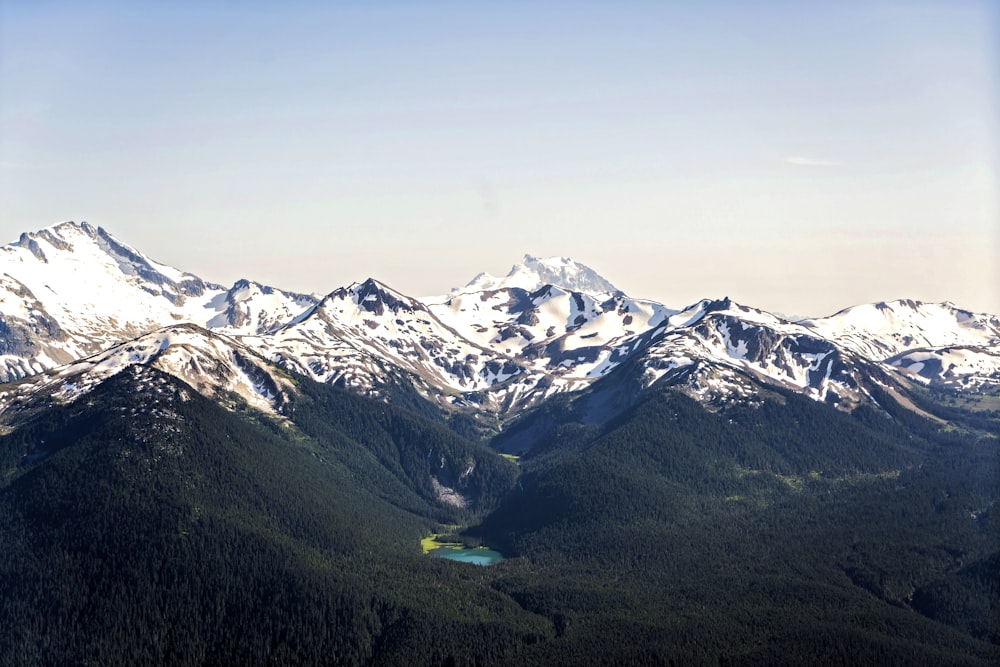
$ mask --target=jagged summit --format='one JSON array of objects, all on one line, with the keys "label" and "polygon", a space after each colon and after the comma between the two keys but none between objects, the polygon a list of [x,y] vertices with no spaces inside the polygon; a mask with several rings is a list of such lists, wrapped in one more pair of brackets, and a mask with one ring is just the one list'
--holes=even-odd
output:
[{"label": "jagged summit", "polygon": [[362,282],[339,288],[328,294],[323,303],[327,307],[333,307],[333,302],[344,301],[349,301],[356,305],[360,312],[374,313],[381,316],[385,313],[425,311],[426,307],[419,301],[406,296],[396,291],[376,279],[370,277]]},{"label": "jagged summit", "polygon": [[485,272],[478,275],[463,288],[456,289],[455,292],[467,292],[497,290],[507,288],[520,288],[529,291],[534,291],[546,285],[553,285],[570,291],[592,294],[604,294],[621,292],[614,285],[591,268],[567,257],[538,258],[530,254],[525,254],[521,262],[513,266],[506,276],[499,278]]}]

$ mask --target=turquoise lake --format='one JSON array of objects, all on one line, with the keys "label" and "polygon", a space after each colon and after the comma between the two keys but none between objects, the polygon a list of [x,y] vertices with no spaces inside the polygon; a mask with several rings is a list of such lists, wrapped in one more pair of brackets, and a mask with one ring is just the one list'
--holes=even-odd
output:
[{"label": "turquoise lake", "polygon": [[498,552],[491,549],[467,549],[445,548],[438,548],[428,552],[432,557],[452,560],[484,566],[491,565],[504,559],[503,556]]}]

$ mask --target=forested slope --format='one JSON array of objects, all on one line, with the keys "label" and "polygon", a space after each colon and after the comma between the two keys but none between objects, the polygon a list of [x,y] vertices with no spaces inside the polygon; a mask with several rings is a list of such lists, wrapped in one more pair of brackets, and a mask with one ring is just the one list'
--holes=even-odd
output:
[{"label": "forested slope", "polygon": [[[997,492],[997,441],[987,433],[941,428],[881,398],[891,412],[862,411],[849,416],[788,393],[755,408],[741,404],[713,412],[665,386],[605,424],[557,423],[546,409],[510,429],[523,445],[525,432],[541,434],[520,460],[524,472],[519,489],[478,528],[476,533],[533,563],[544,576],[515,576],[497,583],[531,609],[552,619],[562,636],[533,653],[540,663],[580,664],[593,652],[618,652],[635,660],[749,664],[988,664],[996,658],[997,605],[993,598],[1000,541],[993,510]],[[562,415],[581,414],[567,405]]]},{"label": "forested slope", "polygon": [[[463,512],[436,505],[422,488],[409,489],[395,461],[409,462],[411,446],[369,425],[372,449],[328,423],[325,437],[311,437],[299,428],[254,415],[228,412],[167,375],[135,366],[110,379],[78,404],[52,409],[13,430],[0,441],[4,482],[0,497],[0,663],[12,665],[103,664],[405,664],[438,662],[452,655],[503,662],[550,630],[549,625],[460,568],[421,556],[418,541],[442,518],[459,519]],[[508,462],[416,417],[398,414],[410,429],[386,426],[426,447],[477,460],[479,469],[492,469],[491,483],[501,490],[512,481]],[[379,403],[362,404],[346,411],[383,423],[393,411]]]},{"label": "forested slope", "polygon": [[[146,367],[130,367],[71,404],[26,412],[0,435],[0,663],[15,665],[100,664],[511,664],[931,664],[986,665],[997,662],[997,442],[990,430],[998,415],[927,402],[950,420],[946,428],[878,395],[880,407],[845,414],[791,393],[772,390],[764,402],[709,409],[664,384],[619,402],[601,418],[565,398],[527,414],[493,444],[515,437],[525,452],[517,465],[419,414],[298,378],[282,418],[247,409],[226,410],[170,376]],[[466,525],[466,536],[501,549],[509,559],[488,569],[422,556],[418,540],[443,524]],[[440,500],[442,485],[464,499],[464,507]]]}]

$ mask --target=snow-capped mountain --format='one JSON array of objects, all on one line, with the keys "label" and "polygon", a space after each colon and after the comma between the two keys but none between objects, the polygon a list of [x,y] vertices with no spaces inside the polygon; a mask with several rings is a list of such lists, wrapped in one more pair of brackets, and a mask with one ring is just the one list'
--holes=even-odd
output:
[{"label": "snow-capped mountain", "polygon": [[429,310],[451,328],[483,347],[523,367],[516,379],[497,389],[498,400],[508,406],[533,404],[553,394],[581,389],[613,370],[634,351],[648,343],[649,333],[676,311],[654,301],[627,297],[593,269],[567,258],[558,257],[542,259],[528,255],[519,263],[501,280],[484,273],[447,295],[422,299]]},{"label": "snow-capped mountain", "polygon": [[237,395],[265,410],[278,409],[251,379],[273,375],[253,354],[322,382],[377,396],[402,383],[439,405],[503,419],[554,394],[584,389],[627,363],[644,387],[663,381],[707,402],[758,397],[765,386],[784,387],[846,410],[869,399],[869,383],[914,382],[967,391],[994,389],[1000,376],[1000,318],[970,313],[952,305],[902,301],[855,306],[828,317],[795,322],[727,300],[704,300],[681,310],[625,295],[591,268],[567,258],[541,259],[528,255],[502,279],[483,274],[447,295],[416,300],[372,279],[330,291],[326,296],[295,294],[242,279],[229,289],[156,262],[89,223],[66,223],[22,237],[0,250],[0,380],[27,378],[17,391],[46,391],[57,401],[88,385],[81,377],[98,378],[123,365],[147,363],[178,376],[200,390]]},{"label": "snow-capped mountain", "polygon": [[870,359],[883,360],[914,349],[964,346],[1000,346],[1000,318],[992,315],[971,313],[948,303],[925,303],[909,299],[848,307],[829,317],[803,320],[800,323],[812,329],[818,334]]},{"label": "snow-capped mountain", "polygon": [[268,334],[244,339],[266,357],[322,382],[339,383],[369,393],[377,393],[378,385],[384,383],[389,368],[395,368],[411,376],[425,393],[437,392],[452,397],[462,393],[483,391],[522,372],[521,367],[509,358],[467,339],[441,321],[421,302],[398,293],[372,279],[330,293],[304,316]]},{"label": "snow-capped mountain", "polygon": [[183,380],[202,395],[227,403],[231,397],[238,396],[255,408],[274,414],[279,414],[289,392],[294,390],[293,383],[236,341],[190,324],[181,324],[162,329],[113,346],[96,354],[57,368],[6,385],[0,392],[0,413],[8,419],[26,406],[38,405],[40,397],[59,403],[70,403],[85,395],[99,383],[131,366],[147,366],[159,369]]},{"label": "snow-capped mountain", "polygon": [[[398,293],[373,279],[333,291],[309,314],[267,335],[243,339],[271,360],[324,382],[340,383],[374,395],[386,376],[386,363],[407,374],[421,393],[454,406],[472,406],[492,412],[532,404],[553,393],[581,388],[616,366],[626,355],[620,350],[673,312],[658,303],[628,298],[617,292],[596,295],[571,291],[549,284],[530,292],[516,286],[416,300]],[[589,282],[600,285],[611,284],[585,267]]]},{"label": "snow-capped mountain", "polygon": [[317,304],[320,297],[314,294],[306,295],[280,290],[245,279],[240,279],[222,295],[216,294],[210,302],[208,311],[220,307],[220,297],[224,296],[225,310],[218,313],[206,322],[204,326],[232,334],[244,335],[251,334],[264,334],[275,330],[303,316]]},{"label": "snow-capped mountain", "polygon": [[993,315],[972,313],[949,303],[926,303],[910,299],[848,307],[829,317],[803,320],[800,323],[843,348],[873,361],[880,361],[921,383],[936,387],[966,391],[979,391],[1000,385],[1000,318]]},{"label": "snow-capped mountain", "polygon": [[484,272],[478,275],[464,287],[452,291],[459,293],[493,291],[509,288],[519,288],[529,292],[535,291],[547,285],[554,285],[566,290],[594,294],[607,294],[619,291],[615,286],[588,266],[565,257],[539,258],[526,253],[520,263],[514,265],[505,277],[496,277]]},{"label": "snow-capped mountain", "polygon": [[230,333],[263,333],[286,323],[314,305],[319,297],[280,291],[243,280],[229,289],[156,262],[97,227],[69,222],[34,233],[23,233],[17,242],[0,248],[0,381],[31,375],[97,352],[117,343],[168,325],[185,322]]},{"label": "snow-capped mountain", "polygon": [[444,322],[479,343],[501,354],[521,356],[530,359],[538,358],[544,350],[555,347],[562,353],[572,354],[575,350],[608,346],[627,337],[641,333],[659,324],[674,311],[656,302],[629,298],[619,293],[595,294],[570,290],[554,285],[545,285],[532,292],[517,287],[454,294],[436,299],[425,299],[428,309]]},{"label": "snow-capped mountain", "polygon": [[747,398],[757,391],[756,384],[774,385],[802,393],[814,399],[847,408],[855,406],[867,398],[863,379],[870,370],[862,358],[819,336],[806,326],[784,320],[772,314],[724,300],[702,301],[672,316],[641,357],[644,369],[643,383],[648,386],[666,376],[699,399],[717,401],[735,397]]}]

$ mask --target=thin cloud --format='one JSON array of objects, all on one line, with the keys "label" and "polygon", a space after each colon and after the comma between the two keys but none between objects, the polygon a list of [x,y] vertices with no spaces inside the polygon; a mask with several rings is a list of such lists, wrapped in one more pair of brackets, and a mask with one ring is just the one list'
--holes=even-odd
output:
[{"label": "thin cloud", "polygon": [[787,163],[800,166],[825,167],[840,166],[842,163],[835,161],[821,159],[817,159],[798,156],[785,157],[784,160]]}]

